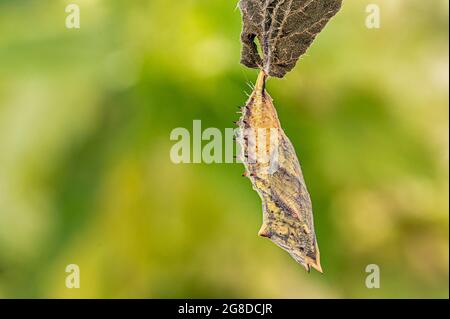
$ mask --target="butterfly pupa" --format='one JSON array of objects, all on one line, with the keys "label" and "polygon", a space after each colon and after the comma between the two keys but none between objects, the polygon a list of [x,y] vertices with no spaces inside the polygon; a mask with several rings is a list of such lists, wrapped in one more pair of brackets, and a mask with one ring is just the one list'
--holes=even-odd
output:
[{"label": "butterfly pupa", "polygon": [[239,127],[236,141],[240,144],[241,150],[240,158],[245,167],[244,176],[248,177],[262,200],[263,216],[263,222],[258,235],[269,239],[286,251],[309,272],[311,267],[322,273],[322,268],[320,262],[320,255],[314,228],[311,199],[306,187],[300,165],[293,146],[281,127],[273,101],[265,87],[267,76],[264,71],[260,71],[255,87],[246,104],[243,108],[241,117],[237,123]]}]

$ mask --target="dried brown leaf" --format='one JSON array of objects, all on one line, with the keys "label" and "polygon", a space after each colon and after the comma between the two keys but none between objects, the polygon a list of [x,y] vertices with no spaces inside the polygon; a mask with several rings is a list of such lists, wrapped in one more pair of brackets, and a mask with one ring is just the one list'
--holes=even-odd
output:
[{"label": "dried brown leaf", "polygon": [[[281,78],[294,67],[300,56],[304,54],[315,38],[328,22],[340,9],[342,0],[240,0],[239,6],[242,13],[243,25],[241,36],[242,47],[241,58],[241,63],[250,68],[260,68],[268,75]],[[255,42],[257,37],[262,55],[258,53],[258,48]]]}]

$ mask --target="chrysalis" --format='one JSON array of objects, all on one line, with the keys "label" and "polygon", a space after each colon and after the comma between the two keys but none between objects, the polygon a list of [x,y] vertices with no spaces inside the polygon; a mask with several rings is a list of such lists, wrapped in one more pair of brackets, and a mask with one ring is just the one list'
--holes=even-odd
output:
[{"label": "chrysalis", "polygon": [[312,267],[322,273],[319,251],[314,229],[311,200],[305,184],[299,162],[292,144],[282,129],[272,100],[265,88],[266,74],[261,70],[254,90],[242,111],[242,115],[238,122],[239,128],[236,141],[241,145],[241,159],[246,169],[244,175],[249,177],[254,188],[262,199],[263,213],[263,224],[258,234],[269,239],[288,252],[296,261],[304,266],[308,272]]}]

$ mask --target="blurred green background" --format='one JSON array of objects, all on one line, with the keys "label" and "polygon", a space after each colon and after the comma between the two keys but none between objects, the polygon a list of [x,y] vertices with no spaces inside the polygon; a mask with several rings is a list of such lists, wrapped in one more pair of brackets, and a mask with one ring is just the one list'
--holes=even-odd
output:
[{"label": "blurred green background", "polygon": [[[241,178],[242,164],[173,164],[169,158],[171,130],[178,127],[192,128],[192,120],[201,118],[203,127],[227,128],[238,118],[235,108],[245,102],[257,72],[239,65],[241,19],[234,0],[82,0],[65,1],[0,0],[0,298],[30,297],[85,298],[220,297],[314,298],[449,297],[448,106],[448,2],[444,0],[378,0],[344,1],[343,9],[327,26],[294,70],[284,80],[272,79],[268,84],[283,126],[296,148],[313,201],[316,230],[325,274],[307,273],[288,254],[257,234],[261,223],[261,202],[247,179]],[[65,29],[66,4],[77,3],[81,10],[81,29]],[[367,29],[365,8],[370,2],[381,5],[381,29]],[[381,289],[366,289],[365,266],[374,263],[381,267]],[[78,263],[81,271],[81,289],[65,288],[65,266]]]}]

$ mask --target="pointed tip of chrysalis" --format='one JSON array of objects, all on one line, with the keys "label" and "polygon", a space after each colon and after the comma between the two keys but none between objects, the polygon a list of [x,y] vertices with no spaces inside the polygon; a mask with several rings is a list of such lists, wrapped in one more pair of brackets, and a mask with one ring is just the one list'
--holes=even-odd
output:
[{"label": "pointed tip of chrysalis", "polygon": [[323,274],[323,270],[320,262],[320,253],[319,248],[317,242],[318,241],[315,241],[316,253],[316,259],[315,266],[314,268],[318,271]]},{"label": "pointed tip of chrysalis", "polygon": [[312,263],[311,266],[319,272],[323,274],[323,270],[321,266],[320,261],[315,262],[317,263]]},{"label": "pointed tip of chrysalis", "polygon": [[320,253],[316,242],[316,254],[315,259],[308,257],[305,258],[305,263],[309,269],[311,268],[311,267],[315,269],[319,272],[323,274],[323,270],[320,261]]},{"label": "pointed tip of chrysalis", "polygon": [[313,260],[312,258],[306,257],[304,262],[301,264],[304,266],[308,273],[310,273],[312,267],[313,268],[323,274],[323,270],[320,263],[320,260]]}]

